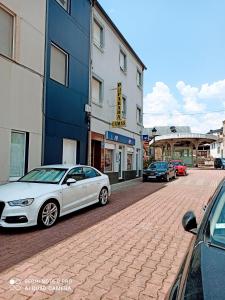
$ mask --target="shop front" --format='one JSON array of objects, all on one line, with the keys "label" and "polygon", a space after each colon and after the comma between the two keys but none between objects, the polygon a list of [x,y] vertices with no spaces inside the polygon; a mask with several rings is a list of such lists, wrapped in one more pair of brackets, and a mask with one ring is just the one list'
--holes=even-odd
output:
[{"label": "shop front", "polygon": [[135,149],[135,139],[130,137],[119,134],[109,131],[105,132],[104,155],[104,171],[109,177],[111,183],[115,183],[120,181],[127,180],[135,178],[139,175],[139,170],[135,169],[139,167],[139,149]]}]

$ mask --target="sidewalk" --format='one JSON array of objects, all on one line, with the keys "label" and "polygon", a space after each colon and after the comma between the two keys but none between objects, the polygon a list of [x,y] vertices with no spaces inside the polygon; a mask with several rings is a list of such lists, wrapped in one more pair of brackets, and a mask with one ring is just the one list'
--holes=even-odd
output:
[{"label": "sidewalk", "polygon": [[89,228],[7,270],[0,274],[0,299],[10,299],[14,300],[27,299],[91,299],[95,300],[102,299],[122,300],[141,299],[164,299],[165,295],[174,279],[188,247],[192,236],[184,232],[181,225],[181,219],[186,210],[193,209],[200,218],[203,204],[207,202],[224,175],[223,171],[207,171],[190,170],[189,176],[180,178],[169,183],[165,187],[125,209]]}]

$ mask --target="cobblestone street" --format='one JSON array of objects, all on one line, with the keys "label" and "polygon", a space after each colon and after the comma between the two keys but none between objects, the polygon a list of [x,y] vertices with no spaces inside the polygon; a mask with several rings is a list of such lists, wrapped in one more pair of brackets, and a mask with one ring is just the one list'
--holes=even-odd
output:
[{"label": "cobblestone street", "polygon": [[[194,210],[200,221],[203,206],[209,199],[224,176],[224,171],[208,170],[190,170],[188,177],[181,177],[167,184],[151,183],[139,183],[124,190],[116,191],[117,209],[113,208],[114,195],[112,195],[111,203],[105,208],[88,209],[72,218],[67,218],[48,231],[55,235],[54,243],[46,243],[48,230],[40,231],[36,229],[21,233],[17,232],[12,233],[6,232],[0,234],[0,238],[4,240],[4,251],[12,254],[8,258],[11,262],[7,264],[7,254],[5,258],[5,265],[1,262],[3,271],[0,275],[0,299],[89,299],[97,300],[102,299],[141,299],[163,299],[174,279],[190,243],[192,235],[184,232],[181,223],[182,216],[189,209]],[[76,231],[70,229],[77,225],[76,218],[81,225],[85,219],[90,218],[90,222]],[[17,244],[17,237],[20,242],[15,251],[6,246],[7,239]],[[60,235],[60,230],[64,230],[68,226],[68,234]],[[33,249],[28,256],[26,242]],[[65,291],[54,291],[55,284],[60,288]],[[42,234],[45,247],[41,246],[41,236]],[[11,258],[20,254],[19,260]],[[146,196],[146,188],[149,190],[150,195]],[[111,206],[113,210],[112,214],[108,213]],[[126,205],[118,205],[124,201]],[[96,220],[97,214],[102,214]],[[127,196],[123,199],[125,191]],[[155,184],[155,188],[149,188]],[[26,255],[20,255],[23,251]],[[41,290],[35,291],[35,287]],[[126,198],[130,198],[130,203]],[[25,238],[27,233],[29,238]]]}]

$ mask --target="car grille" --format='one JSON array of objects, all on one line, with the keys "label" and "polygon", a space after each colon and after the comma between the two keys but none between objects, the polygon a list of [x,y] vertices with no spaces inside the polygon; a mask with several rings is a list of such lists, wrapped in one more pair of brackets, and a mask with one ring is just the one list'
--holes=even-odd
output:
[{"label": "car grille", "polygon": [[2,214],[2,213],[5,206],[5,203],[0,201],[0,219]]}]

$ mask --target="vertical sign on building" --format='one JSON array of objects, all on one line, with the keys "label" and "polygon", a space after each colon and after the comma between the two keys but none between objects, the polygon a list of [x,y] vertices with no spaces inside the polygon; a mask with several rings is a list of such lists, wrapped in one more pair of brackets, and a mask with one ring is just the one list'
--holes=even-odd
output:
[{"label": "vertical sign on building", "polygon": [[122,84],[120,81],[117,85],[117,89],[116,102],[116,120],[112,122],[112,126],[113,128],[118,127],[126,127],[126,120],[124,119],[122,119]]}]

